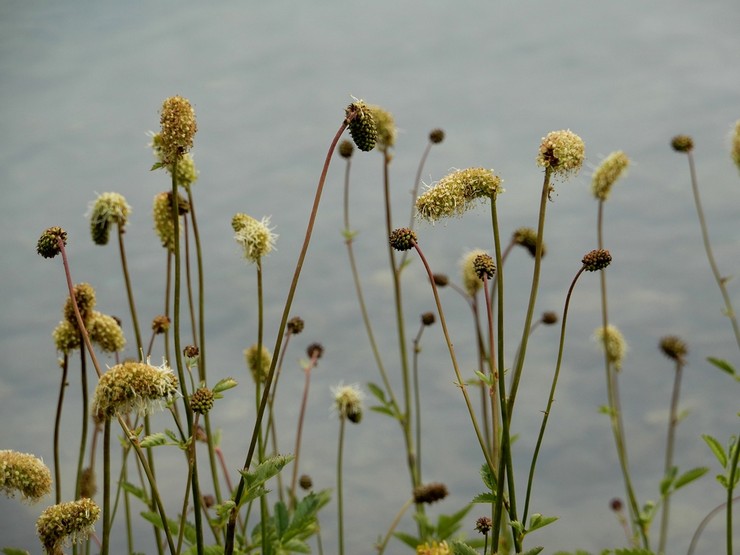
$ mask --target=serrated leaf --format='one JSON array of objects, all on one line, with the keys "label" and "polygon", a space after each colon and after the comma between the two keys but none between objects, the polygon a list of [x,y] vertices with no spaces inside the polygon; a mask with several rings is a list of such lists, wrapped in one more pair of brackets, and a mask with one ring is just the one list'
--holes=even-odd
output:
[{"label": "serrated leaf", "polygon": [[147,448],[160,446],[164,445],[171,444],[167,436],[163,432],[158,432],[145,437],[141,440],[140,445],[143,448]]},{"label": "serrated leaf", "polygon": [[536,547],[524,553],[524,555],[536,555],[542,552],[544,548],[545,547],[539,546]]},{"label": "serrated leaf", "polygon": [[452,551],[453,555],[478,555],[478,552],[470,546],[463,542],[457,541],[452,541]]},{"label": "serrated leaf", "polygon": [[480,471],[480,475],[482,480],[484,484],[490,491],[495,492],[497,488],[497,483],[496,479],[487,463],[481,465]]},{"label": "serrated leaf", "polygon": [[276,455],[267,459],[260,463],[251,471],[239,470],[240,474],[244,477],[248,488],[252,488],[263,484],[271,478],[275,476],[290,462],[295,458],[294,455]]},{"label": "serrated leaf", "polygon": [[218,381],[212,389],[213,393],[221,393],[237,386],[238,382],[231,377],[227,377]]},{"label": "serrated leaf", "polygon": [[675,480],[674,486],[674,490],[677,490],[682,487],[696,480],[702,476],[710,470],[706,467],[697,467],[686,472],[680,476]]},{"label": "serrated leaf", "polygon": [[[314,493],[310,493],[297,504],[293,514],[292,519],[281,537],[288,539],[295,537],[305,538],[313,533],[316,516],[324,501],[321,496]],[[328,489],[323,491],[328,493]],[[329,502],[327,497],[326,502]]]},{"label": "serrated leaf", "polygon": [[486,493],[481,493],[475,496],[471,501],[471,503],[478,504],[488,504],[495,503],[496,499],[495,493],[489,492],[484,492]]},{"label": "serrated leaf", "polygon": [[149,500],[148,495],[145,490],[134,485],[128,482],[122,482],[121,487],[127,492],[133,495],[147,505],[149,504]]},{"label": "serrated leaf", "polygon": [[287,552],[285,553],[299,553],[310,554],[311,550],[309,546],[302,540],[295,538],[283,543],[281,543],[281,547],[285,550],[279,553]]},{"label": "serrated leaf", "polygon": [[525,533],[530,533],[551,523],[559,519],[556,517],[545,517],[538,513],[536,513],[531,516],[530,520],[530,524],[528,529]]},{"label": "serrated leaf", "polygon": [[448,539],[460,528],[462,520],[471,509],[473,505],[468,505],[452,515],[439,515],[436,528],[438,537],[443,540]]},{"label": "serrated leaf", "polygon": [[736,373],[734,367],[730,363],[725,360],[713,357],[707,357],[707,361],[711,364],[723,371],[735,377]]},{"label": "serrated leaf", "polygon": [[289,527],[290,520],[287,508],[283,502],[277,501],[274,506],[274,519],[276,532],[278,538],[282,538],[285,531]]},{"label": "serrated leaf", "polygon": [[375,396],[381,403],[386,404],[386,399],[384,391],[376,384],[369,381],[366,385],[371,394]]},{"label": "serrated leaf", "polygon": [[702,435],[702,437],[707,444],[718,460],[722,468],[726,468],[727,464],[727,455],[725,452],[723,447],[719,441],[713,437],[707,434]]}]

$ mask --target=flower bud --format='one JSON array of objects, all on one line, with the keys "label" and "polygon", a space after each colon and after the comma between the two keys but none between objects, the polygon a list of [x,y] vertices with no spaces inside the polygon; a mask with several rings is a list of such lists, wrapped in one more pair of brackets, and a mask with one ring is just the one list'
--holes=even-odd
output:
[{"label": "flower bud", "polygon": [[258,345],[254,344],[244,351],[247,366],[249,369],[255,382],[265,383],[272,361],[272,356],[267,348],[263,345],[260,353],[258,350]]},{"label": "flower bud", "polygon": [[351,137],[359,150],[366,152],[372,150],[375,146],[377,138],[377,129],[371,112],[367,106],[361,101],[356,101],[348,106],[345,111]]},{"label": "flower bud", "polygon": [[322,356],[324,351],[324,347],[319,343],[312,343],[307,347],[306,352],[309,357],[313,359],[318,359]]},{"label": "flower bud", "polygon": [[429,138],[430,142],[434,144],[438,144],[442,142],[445,137],[445,133],[442,129],[436,128],[429,133]]},{"label": "flower bud", "polygon": [[60,248],[58,244],[58,239],[61,239],[63,244],[66,246],[67,240],[67,233],[62,228],[54,226],[45,230],[40,237],[37,243],[37,253],[46,258],[52,258],[61,252]]},{"label": "flower bud", "polygon": [[309,490],[313,487],[313,483],[311,478],[308,474],[304,474],[300,476],[299,480],[299,484],[301,488],[305,490]]},{"label": "flower bud", "polygon": [[687,344],[680,338],[676,336],[666,336],[661,339],[659,345],[662,352],[669,358],[675,361],[683,363],[688,352]]},{"label": "flower bud", "polygon": [[65,319],[60,322],[54,330],[52,334],[57,351],[67,355],[72,351],[79,349],[82,341],[81,336],[77,327]]},{"label": "flower bud", "polygon": [[485,516],[477,519],[475,527],[475,530],[482,534],[487,534],[491,530],[492,526],[492,522],[490,518]]},{"label": "flower bud", "polygon": [[541,320],[543,324],[548,325],[552,325],[558,322],[558,314],[552,311],[547,311],[542,314]]},{"label": "flower bud", "polygon": [[353,155],[354,146],[352,142],[348,140],[344,140],[339,143],[338,148],[338,152],[342,158],[348,159]]},{"label": "flower bud", "polygon": [[165,315],[159,315],[154,317],[152,321],[152,331],[156,334],[163,334],[169,329],[171,322],[169,317]]},{"label": "flower bud", "polygon": [[686,135],[678,135],[672,138],[671,144],[672,148],[677,152],[685,152],[687,153],[693,151],[693,140],[690,136]]},{"label": "flower bud", "polygon": [[214,395],[212,391],[205,387],[201,387],[192,394],[189,399],[191,410],[196,413],[205,415],[211,410],[214,404]]},{"label": "flower bud", "polygon": [[490,280],[494,277],[496,270],[495,264],[491,256],[484,253],[476,256],[473,262],[473,268],[478,278],[482,281],[486,279]]},{"label": "flower bud", "polygon": [[[73,290],[76,303],[85,327],[87,328],[92,317],[96,303],[95,289],[90,284],[82,282],[74,286]],[[77,329],[78,324],[74,309],[74,305],[71,297],[67,297],[63,311],[65,319]]]},{"label": "flower bud", "polygon": [[400,251],[404,251],[409,250],[414,247],[414,244],[417,243],[417,237],[415,232],[409,228],[397,228],[391,232],[389,239],[390,246],[394,249]]},{"label": "flower bud", "polygon": [[583,257],[582,262],[584,269],[591,272],[604,269],[611,263],[612,259],[611,255],[608,250],[600,249],[592,250]]},{"label": "flower bud", "polygon": [[442,483],[428,483],[430,484],[421,485],[415,488],[413,493],[414,499],[417,504],[431,504],[447,497],[448,493],[447,487]]},{"label": "flower bud", "polygon": [[[527,250],[533,258],[536,256],[537,233],[536,229],[526,227],[519,228],[513,233],[512,240],[515,244],[521,246]],[[544,257],[547,251],[545,243],[543,241],[541,256]]]},{"label": "flower bud", "polygon": [[421,321],[424,326],[430,326],[434,324],[436,320],[435,314],[432,312],[426,312],[421,315]]},{"label": "flower bud", "polygon": [[305,324],[302,318],[296,316],[290,319],[287,323],[287,329],[290,334],[296,335],[302,332],[304,328]]},{"label": "flower bud", "polygon": [[131,207],[122,195],[114,192],[108,192],[99,195],[95,201],[90,205],[90,226],[93,242],[98,245],[106,245],[109,239],[110,229],[112,225],[117,224],[124,227],[131,212]]}]

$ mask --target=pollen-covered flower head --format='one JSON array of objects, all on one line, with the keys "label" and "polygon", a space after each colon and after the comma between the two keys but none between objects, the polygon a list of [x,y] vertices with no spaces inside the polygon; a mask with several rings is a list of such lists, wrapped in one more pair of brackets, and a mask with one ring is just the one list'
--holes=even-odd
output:
[{"label": "pollen-covered flower head", "polygon": [[18,492],[24,500],[35,502],[46,495],[51,491],[52,480],[50,471],[43,461],[34,455],[10,450],[0,450],[0,490],[8,497],[14,497]]},{"label": "pollen-covered flower head", "polygon": [[[174,221],[172,215],[172,191],[166,191],[155,195],[153,202],[153,218],[155,231],[160,239],[163,247],[167,248],[169,252],[174,252],[176,239]],[[190,208],[188,201],[178,193],[177,197],[178,207],[178,217],[188,212]],[[182,230],[182,225],[178,225],[178,230]]]},{"label": "pollen-covered flower head", "polygon": [[157,367],[147,363],[133,362],[125,362],[115,365],[101,376],[95,391],[93,403],[93,414],[103,418],[108,418],[134,411],[140,414],[148,414],[163,406],[178,394],[178,378],[166,364]]},{"label": "pollen-covered flower head", "polygon": [[91,342],[99,346],[102,351],[108,353],[113,353],[122,351],[126,345],[126,341],[120,325],[114,317],[101,313],[97,311],[93,311],[87,327]]},{"label": "pollen-covered flower head", "polygon": [[194,136],[197,130],[197,125],[194,110],[188,100],[180,96],[174,96],[166,99],[163,104],[160,115],[161,130],[160,135],[160,146],[163,164],[168,165],[175,163],[192,148]]},{"label": "pollen-covered flower head", "polygon": [[80,348],[82,339],[79,331],[76,325],[74,325],[65,319],[60,322],[52,332],[52,336],[57,350],[63,354],[68,354],[73,351]]},{"label": "pollen-covered flower head", "polygon": [[376,142],[376,146],[381,152],[385,152],[390,148],[394,147],[397,134],[397,130],[393,115],[389,112],[381,107],[376,105],[367,105],[368,110],[371,112],[376,128],[377,133]]},{"label": "pollen-covered flower head", "polygon": [[594,339],[600,343],[600,345],[606,349],[606,355],[610,364],[612,364],[617,371],[621,370],[623,360],[628,349],[627,344],[621,332],[616,326],[609,324],[606,328],[602,327],[598,327],[594,333]]},{"label": "pollen-covered flower head", "polygon": [[450,555],[452,552],[449,547],[446,541],[439,542],[433,541],[430,543],[426,542],[416,547],[416,555]]},{"label": "pollen-covered flower head", "polygon": [[[527,250],[533,258],[536,256],[537,233],[535,229],[528,227],[520,227],[513,232],[512,240],[515,244],[521,246]],[[543,241],[541,255],[543,258],[546,254],[546,246]]]},{"label": "pollen-covered flower head", "polygon": [[109,239],[110,229],[115,223],[124,227],[131,212],[131,207],[121,194],[113,192],[107,192],[99,195],[90,205],[89,211],[91,235],[94,243],[98,245],[106,245]]},{"label": "pollen-covered flower head", "polygon": [[476,271],[475,266],[475,261],[478,256],[487,254],[484,250],[478,249],[474,249],[464,254],[460,262],[462,283],[464,289],[472,298],[479,291],[483,284]]},{"label": "pollen-covered flower head", "polygon": [[734,162],[739,171],[740,169],[740,120],[738,120],[735,125],[734,132],[732,138],[731,155]]},{"label": "pollen-covered flower head", "polygon": [[[84,282],[75,285],[73,289],[76,302],[85,327],[87,327],[94,310],[96,303],[96,297],[94,288],[89,284]],[[76,328],[78,325],[74,309],[74,305],[71,297],[67,297],[63,311],[65,319]]]},{"label": "pollen-covered flower head", "polygon": [[37,520],[36,524],[37,534],[45,551],[49,555],[61,555],[63,545],[85,541],[93,531],[94,522],[100,517],[100,507],[91,499],[85,497],[75,501],[53,505],[44,510]]},{"label": "pollen-covered flower head", "polygon": [[440,219],[453,216],[459,216],[472,207],[477,199],[486,199],[494,197],[503,191],[501,178],[494,174],[493,170],[478,167],[454,171],[431,186],[417,198],[416,207],[418,216],[433,223]]},{"label": "pollen-covered flower head", "polygon": [[[185,153],[178,161],[176,168],[176,174],[175,176],[177,185],[187,188],[197,180],[199,174],[192,156],[190,153]],[[152,149],[155,156],[159,164],[163,165],[171,173],[172,169],[172,165],[165,164],[163,157],[162,144],[162,137],[161,133],[155,133],[149,132],[152,140],[149,145]]]},{"label": "pollen-covered flower head", "polygon": [[257,220],[243,213],[237,213],[232,219],[232,227],[235,232],[234,240],[243,247],[244,257],[251,262],[258,263],[260,259],[270,253],[274,248],[274,244],[278,236],[272,232],[273,228],[269,228],[270,220],[269,216],[263,217],[262,220]]},{"label": "pollen-covered flower head", "polygon": [[628,167],[630,162],[626,154],[621,151],[615,151],[608,155],[601,163],[594,172],[592,178],[592,191],[595,197],[600,200],[605,201],[608,197],[615,182],[624,174]]},{"label": "pollen-covered flower head", "polygon": [[261,351],[258,347],[258,344],[254,344],[245,350],[244,353],[247,366],[249,369],[255,382],[265,383],[272,361],[272,356],[269,350],[266,346],[262,345]]},{"label": "pollen-covered flower head", "polygon": [[542,139],[537,159],[537,165],[547,168],[551,168],[553,175],[559,176],[564,179],[577,173],[583,164],[585,156],[585,146],[583,141],[579,136],[569,130],[552,131]]},{"label": "pollen-covered flower head", "polygon": [[359,423],[362,417],[363,410],[362,403],[364,398],[364,394],[360,389],[359,385],[355,384],[349,385],[345,385],[341,384],[331,387],[331,391],[334,397],[334,407],[341,419],[347,419],[354,423]]}]

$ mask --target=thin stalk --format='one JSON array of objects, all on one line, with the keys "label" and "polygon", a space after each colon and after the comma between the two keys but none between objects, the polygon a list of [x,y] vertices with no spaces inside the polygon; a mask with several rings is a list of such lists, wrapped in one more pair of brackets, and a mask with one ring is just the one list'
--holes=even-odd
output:
[{"label": "thin stalk", "polygon": [[[330,145],[319,180],[303,244],[294,273],[278,331],[275,346],[272,352],[279,352],[300,274],[310,241],[325,181],[332,155],[338,141],[348,124],[347,118],[342,123]],[[265,381],[265,389],[259,407],[252,437],[243,468],[248,471],[255,451],[257,436],[267,404],[277,362],[277,357],[273,357],[269,373]],[[236,529],[236,521],[241,499],[245,488],[245,480],[243,474],[234,496],[234,507],[230,513],[227,526],[225,547],[224,551],[225,555],[232,555],[234,548],[234,537]]]},{"label": "thin stalk", "polygon": [[[731,498],[728,502],[724,502],[713,509],[701,522],[697,528],[691,540],[687,555],[693,555],[694,552],[699,539],[701,535],[711,519],[730,505],[740,500],[740,496],[735,496],[737,497]],[[732,544],[729,542],[728,547],[730,551],[726,552],[731,555]],[[730,526],[727,530],[731,530]]]},{"label": "thin stalk", "polygon": [[[414,230],[416,208],[415,206],[421,180],[421,175],[427,158],[434,143],[430,140],[427,144],[420,160],[417,170],[411,195],[411,205],[408,229]],[[408,251],[404,251],[399,265],[401,268],[405,267],[408,254]]]},{"label": "thin stalk", "polygon": [[733,529],[732,525],[733,519],[733,511],[732,506],[734,501],[732,497],[735,485],[735,480],[737,475],[740,452],[740,438],[736,438],[734,446],[734,450],[732,460],[730,464],[730,472],[728,478],[727,497],[726,528],[726,536],[727,554],[732,555],[733,551]]},{"label": "thin stalk", "polygon": [[124,232],[122,224],[120,222],[117,224],[119,249],[123,274],[125,283],[129,307],[136,340],[138,357],[142,355],[143,343],[142,343],[138,320],[131,283],[130,276],[128,269],[126,255],[123,238]]},{"label": "thin stalk", "polygon": [[296,488],[298,480],[298,475],[302,434],[309,389],[311,370],[315,366],[317,358],[317,352],[315,351],[310,361],[304,369],[305,378],[304,387],[298,421],[296,436],[295,451],[295,458],[293,462],[293,470],[289,496],[291,508],[295,508],[296,502]]},{"label": "thin stalk", "polygon": [[79,453],[78,457],[77,474],[75,490],[75,499],[79,499],[81,483],[80,482],[84,465],[85,449],[87,441],[89,419],[90,415],[88,407],[88,395],[86,361],[86,357],[84,352],[81,348],[80,352],[81,358],[81,376],[82,416]]},{"label": "thin stalk", "polygon": [[[61,422],[61,416],[65,389],[67,386],[68,362],[69,362],[68,354],[64,353],[62,364],[62,375],[59,393],[55,420],[53,442],[53,450],[55,485],[55,503],[60,504],[62,499],[61,484],[61,470],[59,452],[59,445]],[[79,475],[77,479],[79,483]]]},{"label": "thin stalk", "polygon": [[421,350],[420,345],[421,337],[426,326],[422,323],[416,336],[413,341],[413,359],[412,363],[413,377],[413,385],[415,412],[416,456],[416,471],[418,476],[421,476],[421,461],[422,457],[421,440],[421,403],[420,396],[418,364],[419,354]]},{"label": "thin stalk", "polygon": [[108,555],[109,551],[110,535],[110,529],[112,524],[110,502],[110,441],[111,431],[110,420],[106,419],[104,426],[103,444],[104,474],[103,499],[103,535],[102,540],[101,555]]},{"label": "thin stalk", "polygon": [[191,272],[190,253],[190,245],[188,227],[188,221],[187,214],[183,214],[183,221],[184,259],[186,286],[186,292],[188,304],[190,319],[193,346],[199,347],[199,344],[196,323],[196,315],[193,296],[193,292]]},{"label": "thin stalk", "polygon": [[346,418],[340,414],[340,425],[337,458],[337,493],[338,515],[338,537],[339,555],[344,555],[344,530],[343,507],[343,484],[342,475],[343,451],[345,422]]},{"label": "thin stalk", "polygon": [[[262,349],[264,338],[264,315],[263,292],[263,280],[261,259],[256,260],[257,286],[258,323],[257,360],[256,391],[257,397],[255,406],[259,405],[260,387],[263,375],[263,364]],[[267,521],[268,517],[267,496],[265,495],[259,497],[261,521],[260,519],[262,553],[267,553]],[[265,441],[264,432],[261,425],[258,431],[258,462],[262,462],[265,458]],[[267,431],[269,435],[269,428]]]},{"label": "thin stalk", "polygon": [[404,504],[398,512],[394,518],[388,530],[380,544],[377,547],[378,555],[383,555],[390,539],[394,531],[400,522],[401,519],[410,506],[414,503],[414,498],[410,497]]}]

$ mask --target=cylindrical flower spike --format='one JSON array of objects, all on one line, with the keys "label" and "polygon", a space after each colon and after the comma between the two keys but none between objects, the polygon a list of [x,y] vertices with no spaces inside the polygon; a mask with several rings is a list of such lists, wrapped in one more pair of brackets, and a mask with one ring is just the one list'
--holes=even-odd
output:
[{"label": "cylindrical flower spike", "polygon": [[483,168],[470,168],[452,172],[430,187],[416,199],[416,205],[417,213],[420,218],[433,222],[446,217],[459,216],[472,207],[477,199],[486,199],[491,198],[503,192],[502,181],[493,171]]},{"label": "cylindrical flower spike", "polygon": [[244,258],[254,263],[259,262],[261,258],[269,254],[274,248],[274,244],[278,236],[272,232],[272,228],[269,227],[270,221],[270,217],[264,217],[259,221],[243,213],[236,213],[232,219],[232,227],[235,232],[234,240],[243,247]]},{"label": "cylindrical flower spike", "polygon": [[582,262],[584,269],[591,272],[601,270],[607,267],[611,263],[612,259],[610,252],[604,249],[597,249],[589,252],[583,257]]},{"label": "cylindrical flower spike", "polygon": [[37,534],[47,555],[62,555],[62,548],[65,544],[81,542],[87,539],[93,530],[93,525],[100,515],[100,507],[91,499],[85,497],[79,500],[50,506],[42,512],[36,523]]},{"label": "cylindrical flower spike", "polygon": [[605,201],[608,197],[614,184],[624,173],[627,169],[630,163],[629,159],[625,153],[621,151],[615,151],[605,158],[593,173],[592,180],[592,191],[595,197],[600,200]]},{"label": "cylindrical flower spike", "polygon": [[[154,198],[153,205],[153,217],[155,230],[161,241],[162,246],[173,252],[175,247],[175,228],[172,216],[172,195],[171,190],[157,194]],[[177,197],[179,216],[188,212],[190,208],[188,201],[183,197],[178,194]],[[183,226],[178,226],[180,230]]]},{"label": "cylindrical flower spike", "polygon": [[268,348],[263,345],[261,351],[258,351],[258,345],[255,344],[244,350],[246,362],[254,380],[263,383],[267,377],[272,361],[272,356]]},{"label": "cylindrical flower spike", "polygon": [[549,167],[554,175],[566,178],[577,173],[582,166],[585,156],[585,146],[583,140],[576,134],[568,130],[552,131],[542,139],[537,159],[537,165],[547,168]]},{"label": "cylindrical flower spike", "polygon": [[685,362],[685,358],[688,353],[688,349],[686,343],[680,338],[676,336],[666,336],[661,339],[659,345],[662,352],[670,359],[680,362]]},{"label": "cylindrical flower spike", "polygon": [[476,249],[465,254],[460,262],[462,283],[464,289],[471,297],[475,296],[482,286],[482,283],[475,270],[474,262],[477,257],[484,254],[488,254],[484,250]]},{"label": "cylindrical flower spike", "polygon": [[114,366],[102,375],[96,388],[93,404],[93,414],[101,418],[111,418],[117,415],[123,415],[133,410],[141,414],[147,414],[167,403],[178,394],[178,378],[167,365],[156,367],[146,363],[132,362],[125,362]]},{"label": "cylindrical flower spike", "polygon": [[609,324],[606,329],[602,327],[595,329],[594,338],[603,346],[605,345],[607,358],[617,371],[621,370],[623,360],[628,349],[626,341],[620,331],[616,326]]},{"label": "cylindrical flower spike", "polygon": [[410,250],[418,242],[416,234],[411,228],[397,228],[390,233],[389,240],[390,245],[394,250],[405,251]]},{"label": "cylindrical flower spike", "polygon": [[91,235],[94,243],[98,245],[106,245],[109,239],[110,229],[115,223],[124,227],[131,212],[131,207],[126,201],[124,197],[118,193],[112,192],[107,192],[99,195],[95,201],[90,205],[90,223]]},{"label": "cylindrical flower spike", "polygon": [[[194,161],[190,153],[185,153],[179,160],[177,165],[175,178],[178,185],[186,188],[193,184],[197,179],[199,174]],[[153,133],[150,145],[159,164],[165,166],[170,173],[172,169],[172,164],[165,164],[163,157],[161,133]]]},{"label": "cylindrical flower spike", "polygon": [[52,481],[51,472],[41,459],[33,455],[10,450],[0,450],[0,490],[8,497],[12,497],[18,492],[24,500],[35,502],[50,493]]},{"label": "cylindrical flower spike", "polygon": [[37,253],[46,258],[52,258],[56,256],[61,252],[58,244],[58,240],[60,237],[65,247],[67,242],[67,233],[61,227],[55,226],[45,230],[40,237],[37,243]]},{"label": "cylindrical flower spike", "polygon": [[166,99],[163,104],[160,118],[161,130],[160,134],[162,161],[165,165],[171,165],[192,149],[194,136],[197,130],[197,126],[194,110],[188,100],[179,96],[174,96]]},{"label": "cylindrical flower spike", "polygon": [[126,341],[120,325],[116,319],[111,316],[103,314],[97,311],[93,311],[87,327],[91,342],[97,344],[103,352],[113,353],[122,351],[126,345]]},{"label": "cylindrical flower spike", "polygon": [[375,146],[377,138],[377,129],[371,111],[363,101],[359,100],[349,105],[345,111],[351,137],[359,150],[366,152],[372,150]]},{"label": "cylindrical flower spike", "polygon": [[[78,309],[86,328],[87,328],[92,317],[96,303],[95,289],[90,284],[82,282],[74,286],[73,290]],[[75,313],[71,297],[68,297],[64,305],[63,313],[66,320],[76,328],[78,324]]]}]

